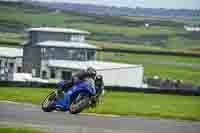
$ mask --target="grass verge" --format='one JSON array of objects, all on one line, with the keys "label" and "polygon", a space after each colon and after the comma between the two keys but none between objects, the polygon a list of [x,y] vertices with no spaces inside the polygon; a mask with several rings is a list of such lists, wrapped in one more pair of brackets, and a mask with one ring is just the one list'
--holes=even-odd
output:
[{"label": "grass verge", "polygon": [[0,133],[45,133],[45,132],[33,129],[25,128],[0,128]]},{"label": "grass verge", "polygon": [[152,77],[156,75],[164,79],[168,78],[174,80],[182,80],[187,83],[191,83],[196,85],[200,85],[200,79],[198,78],[200,75],[199,66],[200,68],[200,62],[199,58],[187,57],[173,56],[153,55],[141,54],[143,55],[138,54],[110,53],[104,53],[102,52],[98,54],[98,56],[99,60],[115,62],[133,64],[142,64],[144,67],[144,73],[146,77]]},{"label": "grass verge", "polygon": [[[103,98],[102,102],[97,108],[91,109],[86,110],[85,112],[91,113],[104,114],[108,114],[128,116],[143,116],[152,117],[171,118],[175,119],[196,120],[200,120],[200,97],[190,96],[163,95],[157,94],[132,93],[120,92],[107,92]],[[31,88],[0,87],[0,100],[6,100],[19,102],[23,102],[35,104],[40,104],[41,100],[48,94],[52,91],[51,89]]]}]

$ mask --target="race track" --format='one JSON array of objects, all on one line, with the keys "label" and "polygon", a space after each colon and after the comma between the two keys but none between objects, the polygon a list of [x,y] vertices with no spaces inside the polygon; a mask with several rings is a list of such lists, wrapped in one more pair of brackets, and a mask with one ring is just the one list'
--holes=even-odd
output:
[{"label": "race track", "polygon": [[147,118],[142,118],[134,117],[136,118],[116,117],[90,116],[86,115],[71,115],[67,113],[59,112],[46,113],[42,112],[39,106],[35,106],[26,104],[21,104],[4,102],[0,102],[0,126],[5,127],[25,127],[38,128],[46,130],[53,133],[200,133],[200,122],[182,121],[153,119]]}]

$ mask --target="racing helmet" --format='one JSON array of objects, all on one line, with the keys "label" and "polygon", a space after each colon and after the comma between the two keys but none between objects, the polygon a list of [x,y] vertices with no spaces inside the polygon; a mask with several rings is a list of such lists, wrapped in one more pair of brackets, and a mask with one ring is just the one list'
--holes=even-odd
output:
[{"label": "racing helmet", "polygon": [[86,71],[87,72],[89,76],[94,77],[95,77],[97,73],[95,69],[91,67],[88,67]]}]

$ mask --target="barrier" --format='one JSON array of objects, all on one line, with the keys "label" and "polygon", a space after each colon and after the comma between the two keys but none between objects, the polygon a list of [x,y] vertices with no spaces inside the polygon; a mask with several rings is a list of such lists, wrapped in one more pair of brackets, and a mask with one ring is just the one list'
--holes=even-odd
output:
[{"label": "barrier", "polygon": [[144,54],[159,55],[173,56],[177,56],[190,57],[194,57],[199,58],[200,56],[200,54],[192,53],[177,52],[169,51],[153,51],[137,50],[129,50],[117,49],[105,48],[101,48],[103,49],[99,49],[99,51],[106,52],[118,52],[122,53],[137,54]]},{"label": "barrier", "polygon": [[[176,95],[193,96],[200,96],[200,88],[195,89],[191,89],[189,88],[185,89],[177,88],[179,89],[159,88],[154,87],[142,88],[129,87],[115,86],[105,86],[105,90],[111,91],[126,92],[141,92],[145,93],[160,94],[172,94]],[[44,88],[52,88],[52,89],[56,88],[56,84],[50,83],[31,82],[8,81],[0,81],[0,87],[21,87]]]}]

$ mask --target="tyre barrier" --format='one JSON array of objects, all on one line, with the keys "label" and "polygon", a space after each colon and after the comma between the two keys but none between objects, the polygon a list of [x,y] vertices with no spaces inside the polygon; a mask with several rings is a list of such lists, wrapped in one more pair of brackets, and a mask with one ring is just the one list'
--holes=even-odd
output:
[{"label": "tyre barrier", "polygon": [[168,89],[162,88],[151,87],[149,88],[150,87],[146,88],[140,88],[130,87],[114,86],[106,86],[106,88],[105,86],[106,90],[110,91],[114,91],[129,92],[141,92],[145,93],[160,94],[166,94],[175,95],[190,96],[200,96],[200,89],[189,89],[191,88],[185,89],[180,89],[182,88],[174,89],[175,88],[171,89],[167,88]]}]

